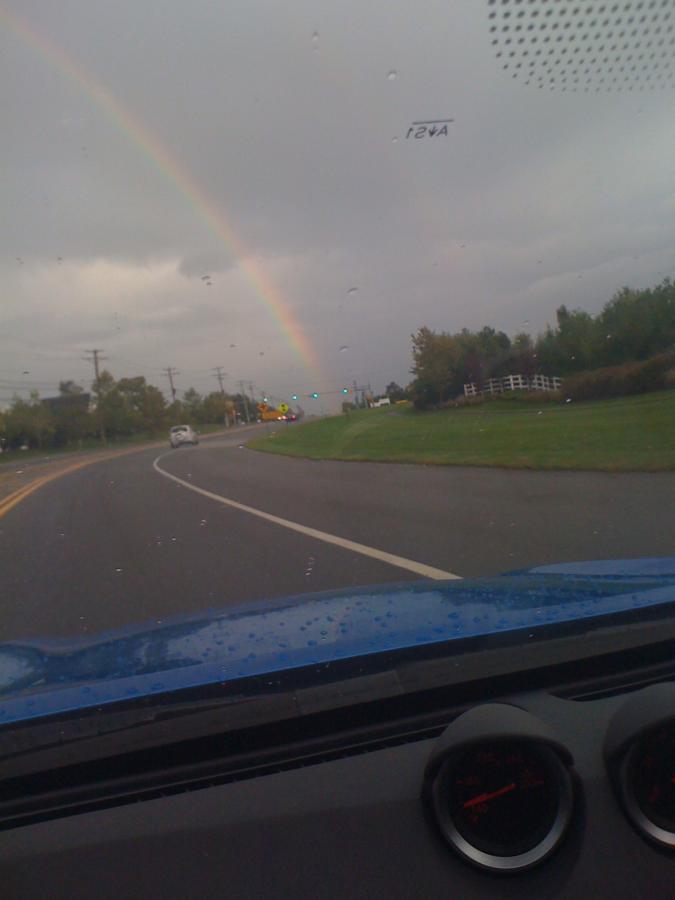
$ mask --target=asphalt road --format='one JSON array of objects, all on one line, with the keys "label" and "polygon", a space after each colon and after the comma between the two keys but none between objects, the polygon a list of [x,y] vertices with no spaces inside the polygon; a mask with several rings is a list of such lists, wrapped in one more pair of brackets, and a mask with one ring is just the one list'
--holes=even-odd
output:
[{"label": "asphalt road", "polygon": [[[96,463],[48,483],[0,518],[0,640],[96,633],[106,629],[214,607],[225,607],[258,599],[367,584],[420,580],[417,564],[464,577],[487,575],[534,565],[584,559],[670,555],[674,553],[675,473],[617,474],[521,471],[308,461],[257,453],[239,447],[239,434],[174,451],[154,449]],[[220,497],[322,533],[310,535],[219,501]],[[380,553],[403,557],[401,566],[376,557]],[[339,546],[340,539],[358,543],[362,549]]]}]

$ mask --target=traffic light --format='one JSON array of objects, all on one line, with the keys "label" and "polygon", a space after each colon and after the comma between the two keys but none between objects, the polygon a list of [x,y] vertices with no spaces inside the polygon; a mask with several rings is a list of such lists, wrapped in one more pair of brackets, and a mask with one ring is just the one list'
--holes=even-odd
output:
[{"label": "traffic light", "polygon": [[347,388],[343,388],[341,393],[345,395],[349,393],[349,390]]},{"label": "traffic light", "polygon": [[313,392],[310,396],[314,399],[318,399],[319,395],[317,392]]},{"label": "traffic light", "polygon": [[297,394],[293,394],[292,396],[292,400],[296,401],[298,400],[298,396]]}]

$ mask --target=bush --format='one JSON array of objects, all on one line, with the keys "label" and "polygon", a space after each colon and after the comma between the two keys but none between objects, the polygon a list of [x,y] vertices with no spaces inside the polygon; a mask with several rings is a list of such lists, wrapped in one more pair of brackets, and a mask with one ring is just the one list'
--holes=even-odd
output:
[{"label": "bush", "polygon": [[453,399],[445,401],[444,403],[440,404],[440,408],[445,409],[467,407],[481,405],[486,402],[486,398],[482,395],[469,396],[463,395],[459,395]]},{"label": "bush", "polygon": [[565,379],[562,386],[562,393],[566,399],[581,400],[604,399],[648,392],[667,388],[672,382],[672,372],[675,367],[675,353],[661,354],[643,362],[635,362],[578,373]]}]

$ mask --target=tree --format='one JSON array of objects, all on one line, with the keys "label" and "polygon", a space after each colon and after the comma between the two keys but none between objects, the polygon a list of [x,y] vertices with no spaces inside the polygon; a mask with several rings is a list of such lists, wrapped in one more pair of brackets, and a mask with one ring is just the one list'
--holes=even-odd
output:
[{"label": "tree", "polygon": [[142,422],[145,430],[154,434],[167,428],[167,405],[163,394],[159,389],[152,385],[146,385],[139,412],[141,416]]},{"label": "tree", "polygon": [[80,395],[85,392],[83,388],[72,380],[68,379],[69,380],[63,380],[59,382],[59,395],[67,397]]},{"label": "tree", "polygon": [[461,379],[460,366],[462,353],[457,337],[446,333],[437,334],[425,326],[412,336],[412,350],[413,362],[412,373],[415,377],[411,387],[414,403],[419,408],[425,408],[439,404],[455,394],[461,389]]},{"label": "tree", "polygon": [[675,346],[675,284],[669,279],[665,279],[662,283],[651,289],[637,291],[624,287],[606,304],[597,319],[596,350],[600,365],[610,365],[632,360],[643,360],[671,349]]},{"label": "tree", "polygon": [[387,386],[385,390],[385,395],[388,396],[392,403],[405,399],[407,395],[405,389],[399,386],[396,382],[392,381]]},{"label": "tree", "polygon": [[109,371],[104,370],[93,384],[92,389],[96,399],[96,414],[102,440],[109,436],[129,435],[134,432],[137,422],[129,397],[133,393],[133,389],[129,383],[136,379],[122,379],[123,387],[122,391]]},{"label": "tree", "polygon": [[512,372],[505,372],[501,374],[521,374],[527,378],[531,378],[537,371],[537,363],[538,359],[531,336],[524,332],[519,332],[515,337],[512,343],[510,356]]},{"label": "tree", "polygon": [[50,410],[54,418],[55,424],[53,442],[57,447],[74,443],[80,443],[85,436],[95,431],[95,424],[89,412],[90,396],[82,387],[71,380],[65,380],[59,382],[59,396],[54,398],[46,398],[43,402]]},{"label": "tree", "polygon": [[182,402],[185,415],[191,424],[195,424],[200,420],[202,397],[192,386],[184,393]]},{"label": "tree", "polygon": [[487,327],[478,332],[472,332],[466,328],[455,334],[433,332],[424,326],[412,337],[413,373],[415,378],[409,388],[416,406],[421,409],[440,404],[462,392],[464,383],[473,382],[480,388],[487,379],[497,374],[499,367],[504,365],[509,358],[511,343],[506,334]]},{"label": "tree", "polygon": [[204,423],[215,424],[224,422],[227,411],[228,396],[222,392],[214,391],[209,394],[203,399],[199,413],[200,421]]},{"label": "tree", "polygon": [[5,415],[5,430],[6,438],[10,446],[19,446],[25,444],[42,448],[53,436],[55,429],[54,418],[50,411],[41,401],[37,391],[32,391],[28,401],[16,396],[12,399],[9,411]]}]

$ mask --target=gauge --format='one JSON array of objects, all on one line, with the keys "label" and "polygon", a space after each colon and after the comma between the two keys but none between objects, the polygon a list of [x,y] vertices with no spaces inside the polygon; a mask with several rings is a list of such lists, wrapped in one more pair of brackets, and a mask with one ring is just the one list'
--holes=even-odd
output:
[{"label": "gauge", "polygon": [[570,772],[556,753],[543,743],[530,740],[498,739],[465,746],[447,757],[441,766],[432,787],[432,802],[437,821],[446,840],[463,857],[478,866],[496,871],[511,872],[529,868],[549,856],[562,840],[572,817],[573,803],[573,787]]},{"label": "gauge", "polygon": [[637,740],[626,756],[620,770],[620,788],[626,811],[636,827],[646,836],[664,846],[675,848],[675,719],[658,726],[645,736]]}]

